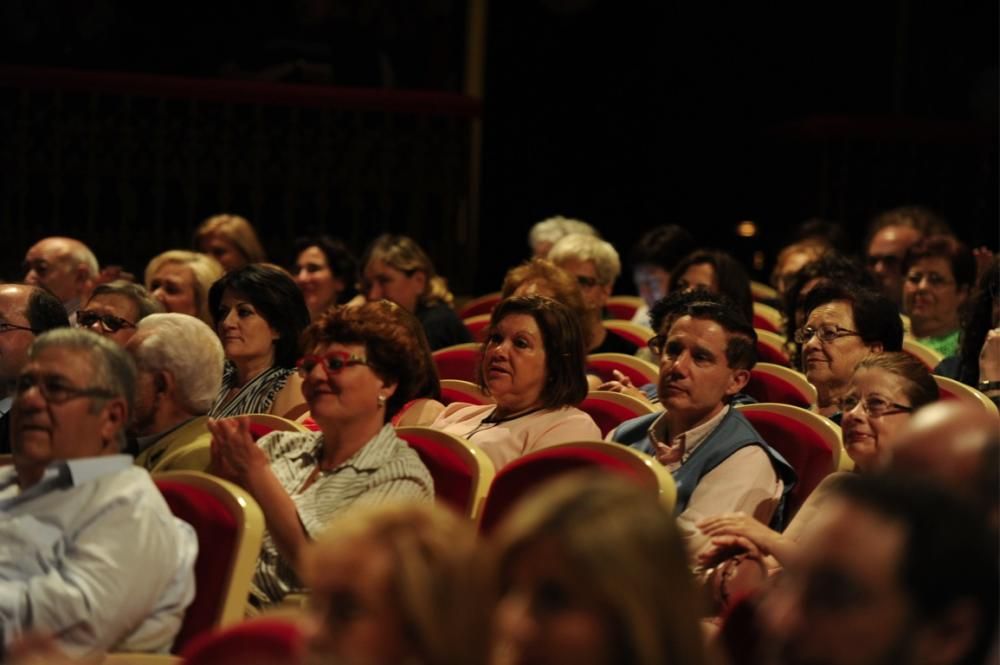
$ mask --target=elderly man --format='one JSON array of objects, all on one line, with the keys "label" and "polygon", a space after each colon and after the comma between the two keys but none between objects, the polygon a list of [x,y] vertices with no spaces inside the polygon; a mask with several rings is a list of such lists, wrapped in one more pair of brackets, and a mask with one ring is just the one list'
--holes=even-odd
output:
[{"label": "elderly man", "polygon": [[674,316],[667,317],[666,328],[650,341],[650,348],[660,360],[658,395],[666,411],[626,421],[609,434],[608,439],[628,445],[654,456],[671,471],[677,484],[678,523],[693,555],[710,542],[694,525],[704,517],[740,510],[778,528],[782,527],[784,498],[795,481],[795,473],[783,457],[769,446],[747,420],[729,404],[746,384],[755,361],[756,332],[733,307],[719,302],[694,302],[681,306]]},{"label": "elderly man", "polygon": [[149,315],[163,311],[163,306],[141,285],[122,280],[117,280],[96,286],[85,306],[77,311],[76,322],[78,327],[89,329],[111,339],[123,347],[136,331],[136,324]]},{"label": "elderly man", "polygon": [[99,275],[98,261],[92,251],[84,244],[78,240],[65,237],[49,237],[41,240],[31,247],[25,257],[24,265],[25,273],[25,282],[46,287],[61,301],[72,321],[75,321],[75,312],[89,295]]},{"label": "elderly man", "polygon": [[166,652],[171,648],[186,608],[194,596],[193,565],[198,545],[193,529],[173,516],[147,472],[134,466],[130,457],[119,454],[135,384],[135,368],[125,351],[105,338],[80,330],[62,329],[42,334],[30,348],[28,362],[18,377],[11,414],[14,465],[0,470],[0,626],[0,644],[6,645],[27,630],[52,634],[68,655],[79,656],[100,650]]},{"label": "elderly man", "polygon": [[903,263],[909,248],[928,234],[949,232],[947,225],[934,212],[918,206],[905,206],[886,211],[878,215],[869,226],[866,248],[866,259],[868,270],[878,281],[881,292],[895,304],[898,310],[901,306],[904,276]]},{"label": "elderly man", "polygon": [[138,371],[135,410],[130,429],[137,438],[137,464],[149,470],[206,470],[210,461],[209,443],[212,439],[206,424],[208,412],[220,388],[224,361],[224,353],[218,338],[211,328],[197,318],[182,313],[152,314],[142,320],[126,347],[136,364]]},{"label": "elderly man", "polygon": [[782,581],[764,599],[760,609],[765,629],[761,646],[773,654],[767,662],[785,665],[815,664],[834,665],[954,665],[982,663],[996,632],[998,583],[995,536],[983,528],[981,514],[942,487],[909,477],[848,475],[833,487],[819,525],[806,536],[801,554],[784,570]]},{"label": "elderly man", "polygon": [[36,335],[56,327],[67,327],[69,323],[66,313],[60,302],[42,287],[20,284],[1,284],[0,289],[0,454],[11,453],[9,419],[9,413],[13,397],[13,390],[17,377],[27,360],[27,352]]}]

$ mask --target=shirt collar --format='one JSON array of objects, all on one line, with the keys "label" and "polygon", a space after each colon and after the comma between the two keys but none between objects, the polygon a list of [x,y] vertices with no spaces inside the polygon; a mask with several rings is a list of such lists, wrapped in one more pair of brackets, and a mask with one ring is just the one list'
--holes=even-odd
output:
[{"label": "shirt collar", "polygon": [[6,414],[10,411],[12,404],[13,400],[13,396],[8,396],[0,399],[0,415]]},{"label": "shirt collar", "polygon": [[[387,422],[376,435],[349,458],[326,473],[334,473],[346,466],[350,466],[360,471],[373,471],[378,469],[394,456],[396,435],[393,426]],[[318,436],[314,449],[305,451],[295,456],[288,456],[292,459],[305,459],[309,464],[314,464],[320,459],[323,443],[322,436]]]},{"label": "shirt collar", "polygon": [[732,407],[727,404],[714,416],[705,422],[679,434],[670,441],[666,441],[667,431],[666,412],[658,417],[651,425],[648,431],[649,436],[652,442],[658,442],[672,447],[684,445],[684,452],[681,463],[687,460],[693,452],[716,428]]},{"label": "shirt collar", "polygon": [[134,463],[129,455],[113,455],[63,460],[50,463],[46,468],[39,482],[23,492],[15,493],[13,489],[18,480],[16,470],[13,466],[0,469],[0,493],[5,499],[0,500],[0,511],[14,503],[20,502],[45,493],[56,488],[79,486],[83,484],[129,467]]}]

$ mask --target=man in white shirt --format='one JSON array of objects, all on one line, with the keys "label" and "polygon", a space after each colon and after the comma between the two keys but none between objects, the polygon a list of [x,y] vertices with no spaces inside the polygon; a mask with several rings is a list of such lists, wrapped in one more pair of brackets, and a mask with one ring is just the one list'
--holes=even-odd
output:
[{"label": "man in white shirt", "polygon": [[198,542],[192,528],[174,517],[146,471],[132,465],[131,458],[119,453],[135,387],[135,367],[126,353],[112,341],[81,329],[60,329],[40,335],[30,349],[28,361],[17,379],[11,415],[14,466],[0,469],[0,645],[6,645],[28,630],[52,634],[62,650],[74,657],[102,650],[168,652],[181,625],[185,609],[194,597],[194,564]]}]

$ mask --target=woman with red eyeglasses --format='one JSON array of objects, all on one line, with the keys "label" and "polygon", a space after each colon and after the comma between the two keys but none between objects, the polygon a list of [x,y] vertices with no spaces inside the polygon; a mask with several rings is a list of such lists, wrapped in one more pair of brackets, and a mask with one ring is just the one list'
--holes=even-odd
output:
[{"label": "woman with red eyeglasses", "polygon": [[407,402],[418,397],[437,397],[439,382],[419,320],[399,306],[384,299],[353,308],[341,307],[329,310],[304,331],[303,346],[307,353],[297,362],[303,393],[320,432],[273,432],[254,443],[246,417],[208,421],[213,435],[211,471],[244,487],[260,504],[268,526],[251,589],[251,605],[262,607],[279,602],[286,594],[302,590],[297,567],[302,549],[322,531],[329,521],[357,503],[371,504],[386,501],[432,500],[434,495],[431,476],[419,458],[395,432],[389,420]]}]

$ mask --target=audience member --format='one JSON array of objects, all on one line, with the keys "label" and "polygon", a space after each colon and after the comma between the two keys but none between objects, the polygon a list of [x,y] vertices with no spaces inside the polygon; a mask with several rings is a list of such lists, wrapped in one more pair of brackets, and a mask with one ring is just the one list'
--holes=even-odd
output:
[{"label": "audience member", "polygon": [[903,263],[908,249],[926,235],[950,232],[946,224],[933,211],[917,206],[905,206],[886,211],[875,217],[869,227],[866,248],[866,259],[869,273],[875,277],[883,294],[901,309],[904,271]]},{"label": "audience member", "polygon": [[312,609],[317,629],[307,645],[313,662],[376,665],[418,664],[423,665],[473,665],[479,661],[485,639],[479,608],[484,604],[470,589],[476,535],[471,523],[446,508],[428,502],[356,508],[333,521],[316,543],[305,551],[302,574],[309,587]]},{"label": "audience member", "polygon": [[177,313],[152,314],[143,319],[126,346],[138,369],[134,411],[129,430],[136,439],[135,454],[137,464],[151,471],[192,470],[205,471],[208,467],[210,434],[207,428],[207,415],[220,389],[224,363],[224,353],[218,338],[210,327],[194,317]]},{"label": "audience member", "polygon": [[553,299],[567,306],[574,314],[579,322],[584,335],[585,348],[589,351],[593,345],[587,324],[589,320],[588,309],[578,282],[573,276],[550,261],[542,258],[533,258],[508,271],[504,279],[501,291],[501,298],[506,299],[513,296],[536,295]]},{"label": "audience member", "polygon": [[133,466],[130,456],[118,455],[131,407],[136,371],[127,354],[114,342],[82,330],[54,330],[39,336],[30,349],[28,362],[19,376],[11,415],[14,465],[0,470],[0,540],[5,544],[0,559],[0,631],[4,645],[29,630],[52,634],[66,654],[80,656],[101,650],[168,653],[195,590],[193,568],[198,543],[191,526],[175,518],[146,471]]},{"label": "audience member", "polygon": [[587,235],[600,238],[600,234],[594,227],[587,223],[577,219],[568,218],[557,215],[534,224],[529,232],[529,245],[532,251],[532,258],[548,258],[548,254],[554,244],[566,235],[575,234]]},{"label": "audience member", "polygon": [[996,401],[1000,394],[1000,258],[994,258],[990,269],[983,273],[968,303],[966,321],[961,333],[958,352],[948,357],[935,369],[935,373],[955,379],[970,386],[978,388]]},{"label": "audience member", "polygon": [[1,284],[0,289],[0,454],[11,454],[9,413],[14,397],[14,389],[17,378],[28,359],[28,350],[36,335],[55,328],[67,327],[69,323],[66,311],[60,302],[47,290],[38,286],[18,284]]},{"label": "audience member", "polygon": [[290,276],[284,270],[265,264],[252,264],[228,273],[213,284],[209,292],[209,303],[227,360],[220,391],[209,413],[213,417],[223,417],[254,413],[270,413],[292,419],[301,417],[306,413],[301,389],[302,381],[293,368],[299,356],[299,338],[309,321],[309,314],[301,293]]},{"label": "audience member", "polygon": [[348,303],[357,293],[358,269],[357,260],[346,246],[339,240],[323,235],[314,237],[301,238],[296,241],[295,248],[296,257],[292,272],[295,281],[302,292],[312,321],[318,319],[321,314],[334,305]]},{"label": "audience member", "polygon": [[166,312],[186,314],[197,317],[210,326],[214,323],[209,309],[208,294],[212,284],[225,274],[221,265],[209,255],[185,250],[169,250],[153,258],[147,265],[144,276],[146,289],[163,304]]},{"label": "audience member", "polygon": [[248,220],[238,215],[230,214],[220,214],[208,218],[196,229],[194,237],[194,246],[200,251],[215,258],[227,273],[249,264],[266,261],[266,254],[253,227]]},{"label": "audience member", "polygon": [[962,318],[961,312],[976,278],[976,263],[971,251],[962,243],[951,236],[939,235],[927,237],[910,248],[904,263],[906,276],[903,288],[903,300],[904,310],[911,320],[911,332],[916,339],[944,356],[952,355],[957,351]]},{"label": "audience member", "polygon": [[645,303],[635,313],[631,322],[644,326],[648,325],[648,317],[649,309],[669,292],[669,281],[671,272],[679,261],[695,249],[694,238],[686,229],[677,225],[666,225],[653,228],[643,234],[630,250],[629,261],[637,291]]},{"label": "audience member", "polygon": [[731,407],[730,400],[745,387],[756,358],[754,330],[737,311],[720,303],[696,302],[687,305],[666,332],[650,339],[649,347],[660,360],[659,398],[666,411],[626,421],[610,433],[607,439],[631,446],[654,456],[673,473],[677,486],[678,525],[693,555],[708,544],[708,540],[694,525],[705,517],[741,510],[779,528],[783,525],[784,498],[795,482],[795,473],[785,460],[769,446],[741,413]]},{"label": "audience member", "polygon": [[741,264],[728,253],[717,250],[700,250],[688,255],[676,265],[670,277],[670,292],[702,288],[712,293],[720,293],[728,297],[739,310],[740,314],[750,323],[753,319],[753,302],[748,274]]},{"label": "audience member", "polygon": [[614,283],[621,271],[620,261],[617,252],[611,244],[596,237],[587,235],[571,234],[562,238],[549,250],[548,259],[574,277],[579,284],[588,313],[584,334],[590,339],[588,353],[624,353],[632,356],[637,350],[636,345],[606,329],[602,321],[605,317],[604,306],[613,289]]},{"label": "audience member", "polygon": [[297,363],[304,394],[320,432],[273,432],[254,443],[246,417],[208,421],[212,436],[212,471],[243,486],[260,504],[268,526],[252,585],[251,603],[259,607],[278,602],[288,593],[303,590],[296,571],[304,546],[323,531],[332,518],[357,505],[396,500],[432,500],[434,483],[418,455],[397,436],[388,421],[405,403],[421,395],[435,375],[426,343],[412,315],[393,303],[379,300],[354,308],[332,308],[304,332],[304,347],[309,352]]},{"label": "audience member", "polygon": [[771,662],[786,664],[817,663],[852,665],[867,663],[966,665],[982,663],[996,633],[998,572],[995,537],[982,528],[982,518],[950,493],[927,482],[896,476],[846,476],[834,487],[821,524],[806,537],[801,556],[788,565],[780,583],[765,598],[760,609],[768,632],[759,642],[772,654]]},{"label": "audience member", "polygon": [[497,602],[494,614],[491,664],[498,665],[521,663],[624,665],[700,664],[706,662],[698,621],[701,605],[672,516],[650,491],[608,475],[584,473],[556,479],[522,502],[500,526],[491,544],[488,572]]},{"label": "audience member", "polygon": [[89,295],[94,286],[99,274],[99,264],[93,253],[88,247],[78,240],[66,237],[49,237],[41,240],[31,247],[26,254],[24,264],[25,274],[24,281],[29,284],[43,286],[61,301],[69,316],[71,323],[75,321],[75,312]]},{"label": "audience member", "polygon": [[903,335],[902,323],[895,309],[886,297],[878,293],[848,285],[832,285],[813,289],[805,299],[806,325],[796,331],[794,341],[802,347],[802,366],[807,379],[817,390],[817,404],[819,412],[839,422],[838,401],[844,394],[857,364],[868,354],[886,351],[901,351]]},{"label": "audience member", "polygon": [[384,234],[376,239],[368,248],[362,261],[363,271],[362,290],[367,301],[391,300],[415,315],[422,324],[432,350],[472,341],[470,333],[452,308],[453,298],[443,277],[437,274],[429,257],[413,239],[405,236]]},{"label": "audience member", "polygon": [[480,387],[495,400],[495,405],[475,405],[455,402],[447,406],[429,426],[469,439],[485,452],[497,470],[524,454],[563,442],[600,439],[600,431],[589,415],[575,408],[587,395],[587,385],[584,373],[585,360],[581,329],[574,314],[564,304],[539,296],[517,296],[501,301],[492,312],[488,335],[483,344],[479,378]]},{"label": "audience member", "polygon": [[150,295],[143,286],[127,281],[118,280],[98,285],[93,291],[85,306],[77,311],[76,325],[107,337],[123,347],[134,334],[137,323],[147,316],[164,311],[161,304]]},{"label": "audience member", "polygon": [[783,301],[786,293],[793,282],[795,275],[808,264],[817,260],[825,254],[830,251],[830,246],[820,239],[812,238],[806,240],[798,241],[785,246],[778,253],[770,279],[771,284],[778,292],[779,296]]}]

